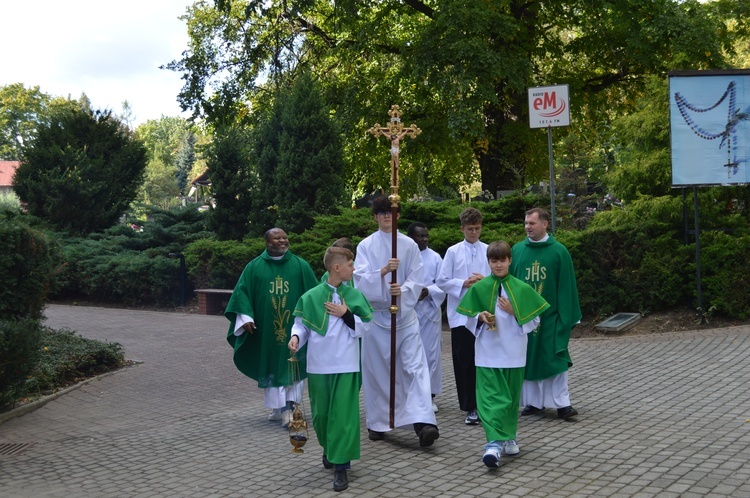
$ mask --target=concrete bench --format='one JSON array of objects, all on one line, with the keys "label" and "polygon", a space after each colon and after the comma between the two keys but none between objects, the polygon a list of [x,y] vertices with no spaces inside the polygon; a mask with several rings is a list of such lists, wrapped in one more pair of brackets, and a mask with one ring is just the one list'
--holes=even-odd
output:
[{"label": "concrete bench", "polygon": [[197,289],[194,291],[198,296],[198,313],[208,315],[223,314],[233,290],[229,289]]}]

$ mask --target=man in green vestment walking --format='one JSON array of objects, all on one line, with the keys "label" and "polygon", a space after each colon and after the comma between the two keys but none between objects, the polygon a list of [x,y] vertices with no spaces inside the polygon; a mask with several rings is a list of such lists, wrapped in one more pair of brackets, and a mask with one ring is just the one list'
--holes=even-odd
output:
[{"label": "man in green vestment walking", "polygon": [[551,305],[541,316],[540,326],[528,336],[527,359],[521,401],[525,406],[521,416],[533,415],[547,408],[557,408],[558,418],[569,419],[579,413],[571,405],[568,387],[568,370],[572,363],[568,349],[571,328],[582,318],[580,307],[573,264],[568,250],[546,231],[551,217],[545,209],[533,208],[526,212],[525,227],[528,239],[513,246],[510,273],[533,287]]},{"label": "man in green vestment walking", "polygon": [[305,260],[289,252],[289,241],[287,235],[282,229],[274,228],[265,233],[266,251],[248,263],[238,281],[225,311],[225,315],[230,322],[227,339],[234,350],[233,360],[238,369],[244,374],[258,382],[258,387],[264,390],[265,405],[272,410],[268,420],[281,420],[284,427],[289,423],[294,402],[301,402],[302,381],[306,376],[305,348],[298,355],[301,377],[294,386],[290,375],[288,365],[289,351],[287,346],[293,321],[292,313],[299,298],[318,283],[313,271]]}]

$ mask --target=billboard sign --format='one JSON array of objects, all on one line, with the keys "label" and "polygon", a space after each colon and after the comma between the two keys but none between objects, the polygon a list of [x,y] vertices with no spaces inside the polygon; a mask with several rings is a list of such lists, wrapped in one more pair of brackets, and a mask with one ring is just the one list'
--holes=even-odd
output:
[{"label": "billboard sign", "polygon": [[669,112],[673,187],[705,185],[725,185],[750,183],[750,173],[748,169],[750,158],[750,70],[731,70],[727,71],[677,71],[669,73]]},{"label": "billboard sign", "polygon": [[568,91],[568,84],[560,85],[541,87],[533,87],[528,89],[530,128],[542,128],[568,126],[570,123],[570,109]]}]

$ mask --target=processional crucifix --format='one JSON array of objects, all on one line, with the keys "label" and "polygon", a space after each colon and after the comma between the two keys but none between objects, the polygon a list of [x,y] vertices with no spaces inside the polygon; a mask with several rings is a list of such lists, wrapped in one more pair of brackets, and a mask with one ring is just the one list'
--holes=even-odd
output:
[{"label": "processional crucifix", "polygon": [[[390,162],[391,168],[391,193],[390,198],[392,214],[392,258],[397,258],[397,219],[400,196],[398,195],[399,183],[398,169],[399,165],[399,144],[401,139],[407,136],[414,138],[422,132],[414,123],[404,128],[401,118],[402,113],[398,105],[392,105],[389,115],[391,116],[390,122],[385,126],[381,126],[377,123],[367,131],[377,137],[383,135],[391,140],[391,158]],[[397,313],[398,309],[396,296],[391,296],[391,305],[389,309],[391,314],[390,359],[390,389],[389,422],[390,428],[394,429],[395,393],[395,370]],[[397,283],[397,269],[391,273],[391,283]]]}]

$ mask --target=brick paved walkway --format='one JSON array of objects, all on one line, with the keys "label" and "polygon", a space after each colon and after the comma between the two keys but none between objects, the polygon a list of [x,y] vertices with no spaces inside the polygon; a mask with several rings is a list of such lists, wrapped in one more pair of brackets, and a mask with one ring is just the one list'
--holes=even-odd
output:
[{"label": "brick paved walkway", "polygon": [[303,454],[295,456],[279,423],[267,422],[261,391],[234,369],[225,336],[227,322],[224,317],[61,306],[47,308],[48,325],[57,328],[67,326],[85,336],[122,343],[128,357],[142,363],[91,382],[58,397],[33,412],[0,423],[0,449],[23,448],[0,455],[0,497],[111,497],[390,496],[623,496],[750,496],[750,343],[750,327],[651,336],[576,340],[572,342],[571,396],[580,414],[574,422],[559,421],[551,409],[543,415],[520,418],[519,430],[520,456],[502,461],[500,470],[489,471],[480,461],[485,437],[480,426],[466,427],[456,401],[449,349],[444,357],[444,394],[437,398],[441,436],[432,448],[422,449],[412,431],[394,431],[382,442],[369,441],[362,426],[362,459],[352,466],[349,489],[341,494],[332,492],[332,472],[320,466],[321,451],[313,435]]}]

